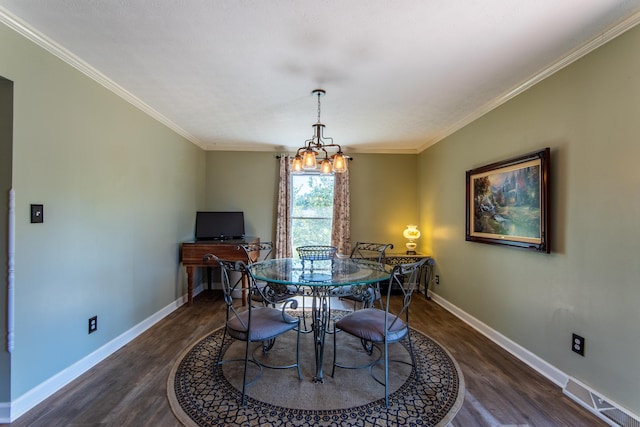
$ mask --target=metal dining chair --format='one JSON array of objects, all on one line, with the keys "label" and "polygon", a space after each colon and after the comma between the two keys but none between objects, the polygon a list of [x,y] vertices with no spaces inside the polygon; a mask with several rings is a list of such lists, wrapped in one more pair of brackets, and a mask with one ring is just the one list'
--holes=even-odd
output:
[{"label": "metal dining chair", "polygon": [[[245,405],[246,397],[246,388],[260,378],[264,367],[274,369],[282,369],[297,368],[298,380],[302,380],[300,365],[300,318],[287,314],[286,309],[296,309],[298,304],[295,299],[280,301],[281,308],[273,308],[274,301],[270,301],[268,296],[262,292],[261,296],[266,305],[255,306],[250,303],[244,308],[237,308],[233,303],[232,293],[241,287],[244,279],[248,285],[250,294],[260,291],[253,276],[245,263],[241,261],[222,260],[212,254],[208,254],[203,257],[205,263],[216,263],[220,265],[223,296],[227,307],[223,338],[217,360],[216,367],[229,362],[244,362],[243,380],[241,406]],[[294,364],[280,365],[269,365],[258,361],[252,354],[261,348],[263,354],[267,355],[275,344],[276,338],[292,330],[296,331],[297,336],[296,345],[296,360]],[[227,337],[246,342],[244,359],[223,359],[223,351]],[[260,371],[253,379],[247,380],[249,363],[255,364]],[[251,351],[250,343],[259,342],[260,346]]]},{"label": "metal dining chair", "polygon": [[[302,267],[305,271],[305,266],[309,264],[309,269],[313,274],[314,264],[315,261],[323,261],[332,260],[336,257],[337,247],[326,245],[307,245],[295,247],[298,255],[302,262]],[[306,317],[303,317],[304,332],[308,333],[312,331],[312,328],[307,328]],[[305,307],[305,296],[304,289],[300,288],[300,295],[302,295],[303,307],[303,312]]]},{"label": "metal dining chair", "polygon": [[[335,368],[354,369],[369,368],[371,374],[375,381],[385,386],[385,405],[389,407],[389,392],[388,388],[389,378],[389,366],[388,345],[407,338],[411,361],[410,365],[415,366],[415,361],[411,339],[409,323],[409,307],[413,293],[419,285],[419,273],[422,266],[427,260],[423,259],[414,263],[396,265],[393,269],[389,282],[384,309],[372,307],[354,311],[335,322],[336,331],[341,331],[359,339],[368,353],[372,356],[374,346],[378,346],[381,353],[380,357],[368,364],[357,366],[351,366],[343,364],[337,362],[338,347],[336,343],[337,333],[333,335],[334,347],[332,377],[334,376]],[[403,305],[398,309],[394,309],[391,303],[391,290],[394,285],[402,291],[400,296]],[[384,381],[380,380],[374,375],[373,367],[382,361],[384,365]],[[400,363],[408,363],[400,360],[391,360]]]},{"label": "metal dining chair", "polygon": [[[275,307],[276,304],[298,295],[298,288],[291,286],[281,285],[281,284],[256,281],[256,287],[250,295],[251,300]],[[244,251],[247,257],[249,265],[272,258],[273,246],[273,242],[262,242],[258,243],[241,244],[240,246]],[[267,294],[267,299],[263,298],[263,294]]]},{"label": "metal dining chair", "polygon": [[[348,291],[350,294],[342,297],[343,300],[348,300],[353,302],[354,311],[356,309],[359,302],[362,308],[372,305],[379,300],[382,309],[380,283],[376,283],[372,285],[352,285]],[[353,247],[350,256],[353,259],[361,259],[373,261],[380,263],[385,263],[386,249],[393,249],[393,244],[358,242]]]}]

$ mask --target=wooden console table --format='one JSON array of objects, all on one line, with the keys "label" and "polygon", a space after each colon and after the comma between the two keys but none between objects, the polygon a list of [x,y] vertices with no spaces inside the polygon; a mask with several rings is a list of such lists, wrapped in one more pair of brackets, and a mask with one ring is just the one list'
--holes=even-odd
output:
[{"label": "wooden console table", "polygon": [[434,265],[435,267],[435,261],[431,256],[421,253],[411,254],[407,254],[404,252],[389,252],[385,254],[386,264],[393,265],[416,262],[423,258],[427,258],[427,262],[422,266],[420,273],[419,282],[421,287],[424,279],[424,293],[426,298],[430,299],[428,292],[428,287],[430,283]]},{"label": "wooden console table", "polygon": [[[211,267],[216,264],[206,263],[203,258],[207,254],[212,254],[221,259],[228,260],[239,260],[247,262],[249,261],[245,251],[238,245],[253,243],[259,243],[260,239],[256,237],[245,237],[244,239],[232,240],[199,241],[185,242],[181,244],[180,253],[180,261],[185,267],[187,275],[188,285],[188,304],[192,304],[193,300],[193,278],[194,268],[199,267]],[[247,304],[247,295],[243,290],[242,299],[243,306]]]}]

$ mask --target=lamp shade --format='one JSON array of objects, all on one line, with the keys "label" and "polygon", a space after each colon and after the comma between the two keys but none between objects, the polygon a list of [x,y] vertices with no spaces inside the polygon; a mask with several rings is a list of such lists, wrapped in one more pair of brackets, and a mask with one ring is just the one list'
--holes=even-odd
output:
[{"label": "lamp shade", "polygon": [[343,153],[340,150],[333,158],[333,168],[334,172],[339,173],[346,171],[347,167],[347,161]]},{"label": "lamp shade", "polygon": [[407,227],[403,232],[403,236],[407,239],[412,240],[417,239],[419,238],[421,234],[419,230],[417,229],[417,225],[407,225]]},{"label": "lamp shade", "polygon": [[292,161],[291,167],[292,171],[292,172],[297,173],[302,171],[303,169],[302,164],[302,158],[300,155],[296,155]]},{"label": "lamp shade", "polygon": [[312,149],[308,149],[304,151],[302,165],[303,169],[308,170],[317,169],[316,154]]},{"label": "lamp shade", "polygon": [[320,165],[320,173],[324,175],[331,175],[332,173],[332,167],[331,162],[327,159],[323,159]]}]

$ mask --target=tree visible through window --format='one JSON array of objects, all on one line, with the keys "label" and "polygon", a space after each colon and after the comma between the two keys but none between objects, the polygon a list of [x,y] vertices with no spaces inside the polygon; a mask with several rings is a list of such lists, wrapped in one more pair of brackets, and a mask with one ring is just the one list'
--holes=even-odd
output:
[{"label": "tree visible through window", "polygon": [[292,183],[291,230],[292,247],[295,255],[295,247],[309,245],[330,245],[333,215],[334,181],[334,175],[307,174],[291,174]]}]

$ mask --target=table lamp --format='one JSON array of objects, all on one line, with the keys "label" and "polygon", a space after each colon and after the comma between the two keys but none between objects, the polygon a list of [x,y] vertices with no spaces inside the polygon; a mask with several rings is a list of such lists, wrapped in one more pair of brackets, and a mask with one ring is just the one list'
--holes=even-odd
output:
[{"label": "table lamp", "polygon": [[417,225],[412,225],[407,225],[407,228],[403,232],[404,237],[409,240],[406,244],[407,251],[405,253],[409,255],[416,254],[416,244],[414,240],[419,238],[421,234],[419,230],[417,229]]}]

